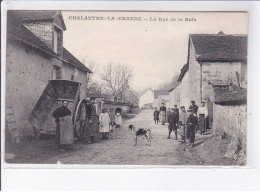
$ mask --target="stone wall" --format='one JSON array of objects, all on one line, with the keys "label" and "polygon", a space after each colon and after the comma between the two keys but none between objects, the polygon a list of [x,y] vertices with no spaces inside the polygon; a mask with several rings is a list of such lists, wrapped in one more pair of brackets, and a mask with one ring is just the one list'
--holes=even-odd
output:
[{"label": "stone wall", "polygon": [[189,79],[190,81],[189,74],[190,74],[189,71],[187,71],[182,80],[180,84],[180,106],[185,106],[185,108],[190,106],[191,102],[189,101],[191,101],[190,92],[190,83]]},{"label": "stone wall", "polygon": [[82,99],[86,99],[87,97],[87,86],[88,82],[87,75],[88,77],[87,72],[82,71],[75,67],[71,65],[64,63],[63,62],[62,73],[62,79],[68,80],[72,80],[72,75],[74,80],[75,81],[81,83],[80,94],[80,98]]},{"label": "stone wall", "polygon": [[61,61],[57,60],[56,58],[50,57],[33,49],[24,46],[14,41],[8,41],[7,44],[6,72],[6,105],[14,108],[16,120],[22,134],[27,135],[32,134],[31,126],[28,121],[28,117],[40,96],[48,83],[49,80],[52,79],[53,69],[53,64],[61,66]]},{"label": "stone wall", "polygon": [[[190,94],[190,100],[194,100],[197,105],[200,106],[201,106],[201,85],[200,87],[201,79],[201,65],[196,61],[195,54],[195,50],[192,41],[190,43],[190,48],[189,63],[189,67],[190,85],[190,91],[189,96]],[[190,101],[189,104],[190,106]]]},{"label": "stone wall", "polygon": [[244,149],[244,152],[246,152],[246,141],[247,121],[247,106],[245,105],[230,106],[226,106],[215,104],[214,104],[213,108],[214,114],[213,125],[213,129],[215,132],[215,134],[219,134],[221,135],[225,132],[229,138],[234,139],[236,139],[237,143],[242,144],[242,148]]},{"label": "stone wall", "polygon": [[175,106],[173,105],[178,105],[176,106],[180,107],[180,85],[178,85],[173,91],[169,92],[169,107],[171,108]]}]

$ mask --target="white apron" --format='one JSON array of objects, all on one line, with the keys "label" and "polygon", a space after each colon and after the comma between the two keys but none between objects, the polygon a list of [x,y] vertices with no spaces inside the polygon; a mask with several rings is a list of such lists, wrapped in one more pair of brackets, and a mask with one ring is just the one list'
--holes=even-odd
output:
[{"label": "white apron", "polygon": [[122,118],[120,113],[116,113],[115,118],[115,123],[118,125],[122,125]]},{"label": "white apron", "polygon": [[73,142],[73,128],[71,116],[66,116],[60,119],[60,144],[63,145],[72,144]]},{"label": "white apron", "polygon": [[110,118],[108,113],[101,113],[99,117],[100,126],[99,128],[99,132],[109,132],[109,128]]}]

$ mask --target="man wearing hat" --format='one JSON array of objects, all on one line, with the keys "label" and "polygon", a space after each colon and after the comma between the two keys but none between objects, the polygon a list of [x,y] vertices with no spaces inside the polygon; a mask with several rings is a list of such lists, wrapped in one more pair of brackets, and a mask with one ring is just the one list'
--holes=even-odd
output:
[{"label": "man wearing hat", "polygon": [[193,109],[189,109],[188,112],[189,115],[186,123],[187,127],[186,134],[187,139],[190,139],[190,141],[189,145],[192,147],[194,147],[195,135],[195,128],[197,124],[198,120],[197,121],[197,116],[194,115],[193,111],[194,111]]},{"label": "man wearing hat", "polygon": [[169,127],[168,125],[169,130],[169,134],[167,139],[170,139],[171,132],[173,131],[175,134],[175,140],[177,140],[177,131],[178,117],[176,109],[172,108],[171,110],[171,114],[169,116]]},{"label": "man wearing hat", "polygon": [[197,115],[198,110],[198,106],[196,105],[194,100],[192,100],[191,103],[192,105],[188,108],[191,109],[192,109],[193,113]]}]

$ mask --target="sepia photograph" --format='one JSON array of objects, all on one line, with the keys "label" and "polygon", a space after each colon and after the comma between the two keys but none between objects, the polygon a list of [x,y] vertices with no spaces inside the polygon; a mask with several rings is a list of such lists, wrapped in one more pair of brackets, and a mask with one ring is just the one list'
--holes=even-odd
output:
[{"label": "sepia photograph", "polygon": [[248,12],[188,12],[160,11],[115,11],[43,10],[7,10],[6,49],[5,78],[5,101],[4,162],[11,165],[36,164],[110,165],[189,166],[247,166],[247,98]]}]

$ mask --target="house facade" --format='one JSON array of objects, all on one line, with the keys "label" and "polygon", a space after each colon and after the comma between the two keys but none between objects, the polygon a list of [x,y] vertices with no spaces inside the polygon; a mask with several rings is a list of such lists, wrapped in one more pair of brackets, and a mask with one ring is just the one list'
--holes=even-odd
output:
[{"label": "house facade", "polygon": [[154,102],[153,107],[161,108],[159,107],[163,105],[162,104],[163,102],[165,107],[166,106],[169,104],[169,91],[167,90],[154,90]]},{"label": "house facade", "polygon": [[131,105],[133,107],[138,107],[139,101],[138,94],[134,91],[132,87],[128,85],[125,90],[123,94],[122,101],[123,103],[127,103]]},{"label": "house facade", "polygon": [[[182,69],[178,80],[180,83],[180,104],[189,107],[191,100],[194,100],[199,107],[203,101],[208,105],[206,106],[212,106],[212,102],[214,101],[214,94],[213,89],[214,85],[238,85],[245,88],[247,84],[247,36],[243,35],[226,35],[221,32],[217,34],[191,34],[189,37],[188,58],[187,62]],[[209,109],[213,111],[213,107],[208,107]]]},{"label": "house facade", "polygon": [[176,107],[180,107],[180,84],[178,81],[169,91],[169,108],[175,107],[173,106],[176,105],[178,106]]},{"label": "house facade", "polygon": [[[32,135],[33,133],[32,127],[28,121],[28,117],[49,81],[54,79],[73,80],[81,83],[81,98],[85,98],[88,76],[92,72],[78,60],[67,50],[63,46],[63,32],[66,28],[60,11],[8,11],[7,20],[6,74],[6,116],[8,116],[8,111],[14,113],[15,121],[19,127],[19,131],[14,132],[23,136]],[[12,126],[7,120],[7,125]]]},{"label": "house facade", "polygon": [[148,90],[139,97],[139,107],[142,108],[146,105],[149,104],[153,104],[154,102],[154,94],[151,88],[148,89]]}]

